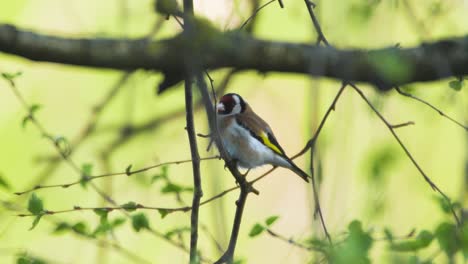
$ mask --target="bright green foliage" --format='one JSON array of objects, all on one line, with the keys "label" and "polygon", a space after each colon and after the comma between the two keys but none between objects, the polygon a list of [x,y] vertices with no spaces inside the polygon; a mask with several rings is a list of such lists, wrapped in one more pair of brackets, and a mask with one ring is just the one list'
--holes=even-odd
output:
[{"label": "bright green foliage", "polygon": [[81,168],[82,176],[80,181],[80,185],[84,188],[86,188],[88,183],[90,179],[89,177],[90,177],[92,173],[93,165],[89,163],[84,163]]},{"label": "bright green foliage", "polygon": [[352,4],[349,13],[352,17],[350,18],[360,24],[364,24],[368,22],[371,18],[373,16],[374,12],[381,0],[371,0],[367,1],[359,1]]},{"label": "bright green foliage", "polygon": [[373,240],[369,233],[363,231],[361,222],[354,220],[349,224],[348,229],[349,234],[348,235],[342,244],[337,245],[336,247],[331,249],[330,262],[335,264],[348,263],[358,263],[363,264],[370,263],[368,256],[369,251],[372,245]]},{"label": "bright green foliage", "polygon": [[163,14],[172,15],[177,14],[181,12],[177,2],[176,0],[157,0],[155,4],[155,8],[156,12]]},{"label": "bright green foliage", "polygon": [[137,204],[134,202],[130,201],[125,204],[121,205],[121,206],[124,210],[128,212],[132,212],[136,210],[137,208]]},{"label": "bright green foliage", "polygon": [[165,194],[170,193],[178,193],[187,191],[192,192],[193,190],[193,188],[191,187],[186,187],[172,183],[169,182],[161,189],[161,193]]},{"label": "bright green foliage", "polygon": [[385,178],[387,172],[392,171],[392,168],[394,168],[399,158],[398,151],[394,145],[387,144],[374,150],[369,153],[369,157],[366,160],[365,164],[367,165],[369,164],[368,174],[371,181],[374,182],[381,183]]},{"label": "bright green foliage", "polygon": [[449,87],[456,91],[460,91],[464,86],[464,80],[462,78],[458,78],[460,79],[453,80],[449,82]]},{"label": "bright green foliage", "polygon": [[144,213],[139,213],[131,216],[132,222],[132,227],[133,227],[135,231],[139,232],[142,229],[150,229],[149,225],[149,221],[147,217]]},{"label": "bright green foliage", "polygon": [[422,230],[415,239],[403,241],[401,242],[392,242],[390,246],[390,249],[396,251],[408,252],[409,251],[415,251],[428,247],[431,243],[434,237],[432,233],[426,230]]},{"label": "bright green foliage", "polygon": [[168,166],[162,166],[161,169],[160,173],[157,174],[152,177],[151,182],[152,183],[159,180],[167,180],[168,178]]},{"label": "bright green foliage", "polygon": [[165,218],[169,213],[169,211],[165,209],[158,209],[158,212],[161,216],[161,218]]},{"label": "bright green foliage", "polygon": [[2,72],[1,75],[3,78],[9,81],[14,81],[14,79],[22,75],[22,72],[10,73]]},{"label": "bright green foliage", "polygon": [[42,214],[35,216],[35,217],[32,224],[31,228],[28,230],[33,230],[38,224],[43,215]]},{"label": "bright green foliage", "polygon": [[42,214],[44,210],[43,205],[43,201],[34,193],[33,192],[28,202],[28,210],[31,214],[36,215]]},{"label": "bright green foliage", "polygon": [[166,231],[165,237],[169,239],[171,239],[173,236],[181,234],[186,232],[189,233],[190,233],[190,227],[179,227],[181,228],[176,228],[171,230],[167,232]]},{"label": "bright green foliage", "polygon": [[461,204],[458,202],[453,202],[449,201],[443,197],[437,196],[435,196],[435,198],[443,212],[447,214],[451,214],[452,213],[452,209],[455,210],[457,210],[461,208]]},{"label": "bright green foliage", "polygon": [[269,226],[270,226],[276,222],[279,218],[279,216],[272,216],[268,217],[265,221],[266,225]]},{"label": "bright green foliage", "polygon": [[264,224],[256,223],[252,228],[249,233],[250,238],[251,237],[255,237],[259,235],[264,231],[274,224],[279,218],[279,216],[274,215],[276,216],[271,216],[266,219],[265,218]]},{"label": "bright green foliage", "polygon": [[256,223],[252,228],[249,233],[250,238],[251,237],[255,237],[261,234],[265,229],[266,228],[262,225],[258,223]]},{"label": "bright green foliage", "polygon": [[59,135],[53,138],[54,142],[55,145],[60,149],[60,153],[64,156],[68,156],[71,152],[71,150],[69,142],[65,137]]},{"label": "bright green foliage", "polygon": [[0,187],[4,188],[6,190],[10,190],[11,188],[10,184],[7,181],[0,173]]},{"label": "bright green foliage", "polygon": [[70,227],[76,233],[84,235],[88,235],[89,234],[87,230],[88,230],[86,223],[82,222],[78,222]]},{"label": "bright green foliage", "polygon": [[131,171],[131,169],[133,165],[131,164],[127,166],[125,170],[126,175],[129,176],[132,174]]},{"label": "bright green foliage", "polygon": [[47,262],[39,258],[32,256],[31,256],[26,253],[22,253],[21,255],[20,253],[16,261],[16,264],[46,264]]},{"label": "bright green foliage", "polygon": [[460,249],[461,243],[459,234],[457,228],[454,224],[450,223],[441,223],[437,228],[435,234],[440,247],[443,252],[450,258],[452,258],[455,253]]},{"label": "bright green foliage", "polygon": [[25,116],[22,121],[22,127],[25,128],[28,122],[32,120],[32,119],[36,113],[42,106],[38,104],[33,104],[32,106],[31,104],[28,115]]}]

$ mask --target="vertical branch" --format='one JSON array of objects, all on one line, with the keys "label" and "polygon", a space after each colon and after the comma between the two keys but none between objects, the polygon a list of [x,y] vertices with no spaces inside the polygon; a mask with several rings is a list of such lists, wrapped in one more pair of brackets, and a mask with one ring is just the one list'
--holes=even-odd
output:
[{"label": "vertical branch", "polygon": [[200,71],[197,75],[197,85],[200,90],[208,118],[208,121],[213,139],[217,146],[221,156],[226,163],[226,165],[236,180],[240,187],[240,192],[238,200],[236,202],[236,211],[228,247],[224,254],[214,263],[233,263],[234,255],[243,214],[248,194],[251,192],[258,194],[258,193],[238,170],[235,161],[231,160],[228,154],[225,150],[220,138],[216,123],[216,117],[214,109],[210,99],[209,91]]},{"label": "vertical branch", "polygon": [[[185,84],[185,95],[186,117],[186,128],[188,135],[191,153],[193,173],[194,189],[192,204],[191,219],[190,253],[190,259],[189,263],[199,263],[197,251],[198,233],[199,213],[200,201],[203,194],[201,185],[200,168],[200,159],[197,145],[196,136],[193,118],[193,103],[192,88],[193,64],[193,57],[189,50],[185,50],[186,61]],[[193,0],[184,0],[184,14],[186,18],[194,14],[193,4]],[[188,35],[192,35],[191,28],[187,20],[184,20],[184,33]]]},{"label": "vertical branch", "polygon": [[190,263],[198,263],[197,254],[198,226],[198,224],[200,201],[203,194],[201,185],[200,168],[200,161],[197,144],[194,124],[193,117],[193,105],[191,75],[187,74],[185,81],[185,94],[186,116],[186,127],[188,135],[190,146],[192,161],[193,174],[194,186],[194,190],[192,203],[191,220],[191,228],[190,251]]}]

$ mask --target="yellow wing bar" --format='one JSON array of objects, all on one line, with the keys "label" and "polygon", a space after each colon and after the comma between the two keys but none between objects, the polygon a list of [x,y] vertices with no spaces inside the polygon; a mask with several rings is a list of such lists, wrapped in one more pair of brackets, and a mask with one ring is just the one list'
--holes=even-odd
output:
[{"label": "yellow wing bar", "polygon": [[264,144],[265,145],[271,149],[275,152],[281,155],[285,155],[284,154],[281,150],[280,147],[271,142],[268,136],[265,132],[262,132],[260,136]]}]

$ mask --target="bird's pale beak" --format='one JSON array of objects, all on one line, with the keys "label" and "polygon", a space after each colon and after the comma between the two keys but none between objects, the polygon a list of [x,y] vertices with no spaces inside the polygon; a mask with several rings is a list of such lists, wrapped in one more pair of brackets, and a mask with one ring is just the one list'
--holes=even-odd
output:
[{"label": "bird's pale beak", "polygon": [[217,107],[217,112],[220,113],[224,111],[225,111],[225,107],[223,103],[218,103],[216,109]]}]

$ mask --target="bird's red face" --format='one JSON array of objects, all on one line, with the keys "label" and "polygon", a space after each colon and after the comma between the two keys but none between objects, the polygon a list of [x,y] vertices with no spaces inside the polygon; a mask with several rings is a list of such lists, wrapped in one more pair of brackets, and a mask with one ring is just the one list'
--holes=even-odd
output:
[{"label": "bird's red face", "polygon": [[217,105],[217,111],[218,115],[229,115],[242,113],[245,109],[246,105],[244,101],[238,94],[230,93],[221,97],[220,101]]}]

